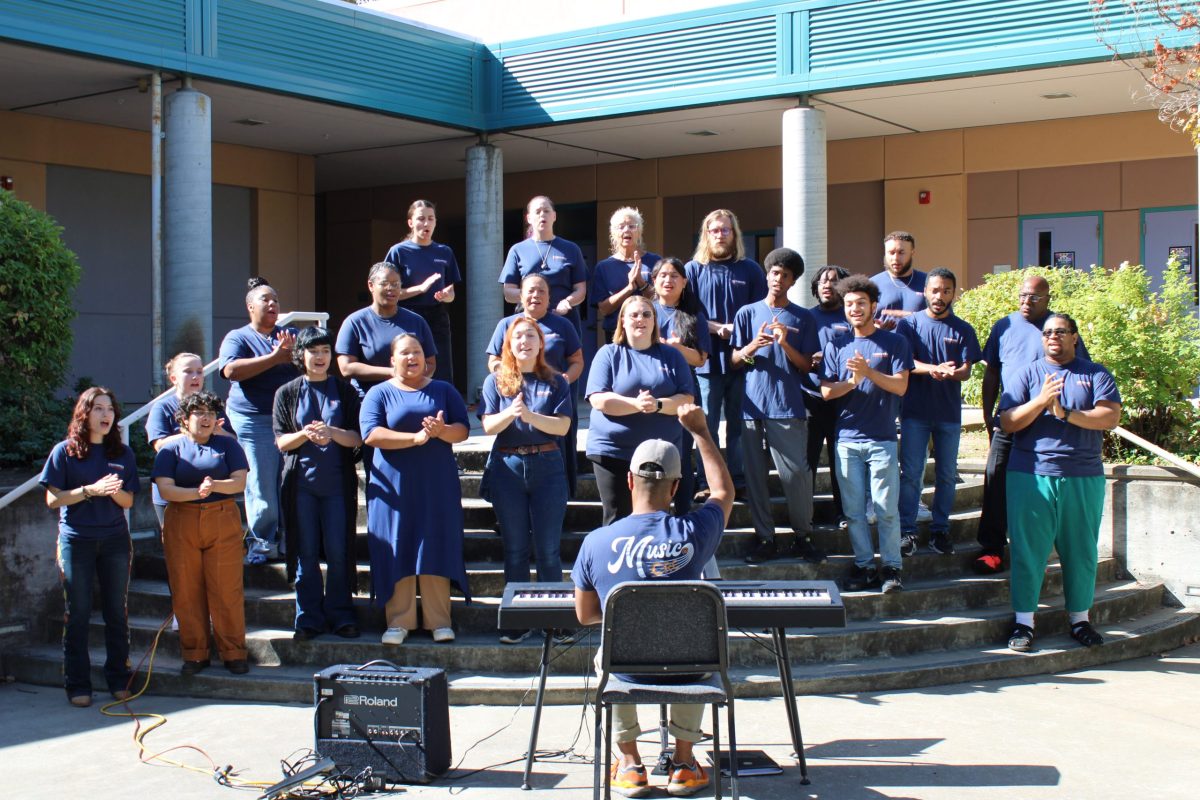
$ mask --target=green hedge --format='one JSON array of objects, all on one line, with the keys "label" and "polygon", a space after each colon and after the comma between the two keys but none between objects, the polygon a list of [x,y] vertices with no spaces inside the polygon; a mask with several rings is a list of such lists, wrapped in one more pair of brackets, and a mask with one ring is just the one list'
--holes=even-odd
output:
[{"label": "green hedge", "polygon": [[[1089,272],[1068,269],[1034,268],[987,276],[983,285],[965,292],[955,305],[955,312],[974,326],[983,345],[994,323],[1016,309],[1019,286],[1028,274],[1042,274],[1051,286],[1050,309],[1072,315],[1093,359],[1107,367],[1116,379],[1123,398],[1122,426],[1173,452],[1195,459],[1200,452],[1200,419],[1189,400],[1200,378],[1200,324],[1194,304],[1195,290],[1191,277],[1173,261],[1165,272],[1162,290],[1152,293],[1149,277],[1142,266],[1125,264],[1114,270],[1096,267]],[[980,364],[964,387],[964,402],[979,404],[983,368]],[[1110,457],[1122,448],[1110,442]]]},{"label": "green hedge", "polygon": [[61,229],[50,216],[19,200],[11,193],[0,189],[0,377],[0,430],[5,431],[5,446],[0,449],[0,464],[15,465],[38,463],[65,434],[68,414],[64,416],[63,403],[55,397],[61,386],[73,345],[71,323],[75,316],[72,296],[82,274],[76,257],[61,240]]}]

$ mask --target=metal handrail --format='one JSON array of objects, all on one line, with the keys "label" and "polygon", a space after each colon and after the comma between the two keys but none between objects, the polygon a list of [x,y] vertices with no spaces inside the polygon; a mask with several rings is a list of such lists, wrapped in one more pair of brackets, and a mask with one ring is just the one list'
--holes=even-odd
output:
[{"label": "metal handrail", "polygon": [[1118,426],[1112,432],[1129,442],[1138,446],[1178,468],[1186,472],[1195,478],[1200,479],[1200,466],[1189,462],[1135,434],[1122,427]]},{"label": "metal handrail", "polygon": [[[128,445],[130,440],[129,430],[131,425],[146,416],[155,402],[170,395],[175,389],[169,388],[118,422],[123,444]],[[309,321],[316,322],[322,327],[327,327],[329,316],[327,312],[292,311],[280,316],[277,321],[277,325],[287,325],[296,321]],[[25,494],[38,486],[39,472],[0,498],[0,509],[7,507]],[[203,373],[206,378],[217,370],[219,359],[215,359],[204,366]]]}]

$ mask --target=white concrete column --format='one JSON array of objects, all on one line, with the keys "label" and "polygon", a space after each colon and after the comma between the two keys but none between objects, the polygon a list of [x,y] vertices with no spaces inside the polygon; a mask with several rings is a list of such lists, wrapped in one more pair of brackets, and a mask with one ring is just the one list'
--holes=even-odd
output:
[{"label": "white concrete column", "polygon": [[487,360],[486,349],[496,324],[504,313],[502,288],[498,280],[505,256],[503,248],[503,151],[481,139],[481,143],[466,150],[466,230],[467,342],[467,401],[473,401],[487,374]]},{"label": "white concrete column", "polygon": [[184,350],[197,353],[207,362],[216,356],[212,329],[213,303],[212,245],[213,241],[211,118],[211,98],[188,87],[167,96],[165,104],[166,127],[163,226],[164,261],[163,292],[163,343],[166,358]]},{"label": "white concrete column", "polygon": [[826,132],[824,112],[805,105],[784,111],[782,122],[782,193],[783,245],[799,252],[805,261],[806,273],[793,287],[789,294],[793,301],[807,308],[817,304],[810,290],[811,274],[828,262]]}]

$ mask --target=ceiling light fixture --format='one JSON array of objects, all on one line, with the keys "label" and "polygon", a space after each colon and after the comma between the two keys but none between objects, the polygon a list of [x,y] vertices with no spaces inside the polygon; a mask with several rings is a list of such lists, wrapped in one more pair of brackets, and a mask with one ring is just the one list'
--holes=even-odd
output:
[{"label": "ceiling light fixture", "polygon": [[269,121],[248,117],[232,121],[233,123],[250,127],[260,126],[269,124]]},{"label": "ceiling light fixture", "polygon": [[1072,93],[1068,92],[1058,92],[1054,93],[1041,94],[1041,98],[1047,100],[1059,100],[1073,98],[1076,96]]},{"label": "ceiling light fixture", "polygon": [[687,135],[702,137],[718,136],[719,134],[714,131],[706,129],[700,130],[687,132]]}]

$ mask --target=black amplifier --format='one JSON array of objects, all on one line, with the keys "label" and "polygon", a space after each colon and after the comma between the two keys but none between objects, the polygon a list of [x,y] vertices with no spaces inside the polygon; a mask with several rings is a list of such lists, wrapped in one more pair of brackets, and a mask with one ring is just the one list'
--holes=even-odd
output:
[{"label": "black amplifier", "polygon": [[315,750],[351,772],[370,766],[375,777],[390,783],[422,783],[448,771],[451,761],[447,678],[442,669],[397,666],[387,661],[373,661],[360,666],[342,665],[332,666],[314,675],[315,731]]}]

